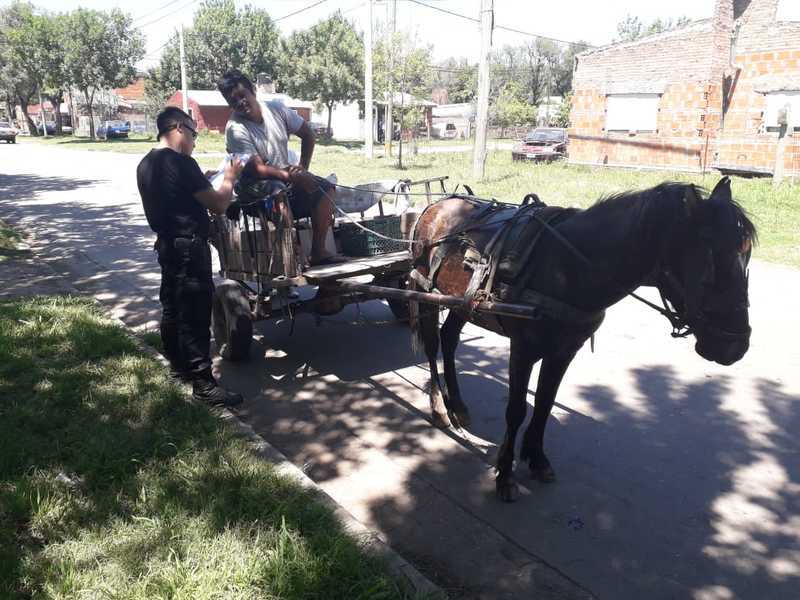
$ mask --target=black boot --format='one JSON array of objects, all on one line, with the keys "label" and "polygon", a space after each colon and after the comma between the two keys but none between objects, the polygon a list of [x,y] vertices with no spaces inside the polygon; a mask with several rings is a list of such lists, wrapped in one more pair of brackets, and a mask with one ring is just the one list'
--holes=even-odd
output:
[{"label": "black boot", "polygon": [[218,385],[215,380],[203,378],[204,379],[196,379],[193,383],[193,400],[215,406],[224,406],[229,407],[238,405],[242,403],[244,399],[241,394],[228,391]]}]

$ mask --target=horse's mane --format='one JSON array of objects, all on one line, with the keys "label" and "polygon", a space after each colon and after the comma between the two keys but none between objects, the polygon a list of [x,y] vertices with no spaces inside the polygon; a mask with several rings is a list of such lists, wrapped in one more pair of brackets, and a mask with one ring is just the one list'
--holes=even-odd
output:
[{"label": "horse's mane", "polygon": [[[608,213],[619,212],[621,219],[634,217],[635,221],[640,221],[645,218],[662,217],[667,218],[673,211],[682,210],[683,200],[686,196],[689,187],[693,186],[696,194],[701,202],[712,202],[706,189],[689,183],[675,182],[666,182],[644,190],[624,192],[603,196],[585,211],[588,213]],[[728,210],[732,211],[732,221],[738,224],[741,240],[757,241],[757,233],[756,228],[741,205],[734,200],[727,203]]]}]

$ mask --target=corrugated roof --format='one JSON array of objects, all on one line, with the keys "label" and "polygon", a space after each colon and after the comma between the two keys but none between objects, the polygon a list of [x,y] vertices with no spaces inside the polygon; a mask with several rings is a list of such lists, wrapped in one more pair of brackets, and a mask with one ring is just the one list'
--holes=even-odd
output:
[{"label": "corrugated roof", "polygon": [[227,103],[221,93],[217,90],[187,90],[188,99],[195,101],[198,105],[205,106],[219,106],[228,107]]}]

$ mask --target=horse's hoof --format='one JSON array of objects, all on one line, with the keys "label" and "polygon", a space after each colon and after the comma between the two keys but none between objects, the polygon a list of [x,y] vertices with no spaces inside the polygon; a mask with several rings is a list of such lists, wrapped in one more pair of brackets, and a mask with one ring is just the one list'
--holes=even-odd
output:
[{"label": "horse's hoof", "polygon": [[432,412],[432,421],[434,426],[441,429],[447,429],[451,428],[452,424],[450,419],[447,413]]},{"label": "horse's hoof", "polygon": [[519,497],[519,486],[513,481],[496,481],[496,491],[498,499],[507,503],[515,502]]},{"label": "horse's hoof", "polygon": [[471,418],[467,409],[462,411],[450,411],[449,414],[456,427],[463,429],[468,429],[471,424]]},{"label": "horse's hoof", "polygon": [[543,483],[552,483],[556,481],[556,475],[554,469],[549,465],[534,467],[532,464],[530,467],[531,477]]}]

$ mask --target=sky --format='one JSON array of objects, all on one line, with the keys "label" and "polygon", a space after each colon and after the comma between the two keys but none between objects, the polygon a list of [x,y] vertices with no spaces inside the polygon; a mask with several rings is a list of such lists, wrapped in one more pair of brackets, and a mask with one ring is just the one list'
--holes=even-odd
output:
[{"label": "sky", "polygon": [[[597,46],[610,43],[616,35],[616,24],[630,14],[648,22],[658,18],[665,19],[686,16],[692,19],[709,18],[713,11],[714,0],[494,0],[495,25],[508,27],[529,33],[569,41],[583,40]],[[443,12],[448,11],[475,19],[479,17],[480,0],[397,0],[397,28],[415,35],[418,43],[432,45],[434,59],[438,61],[450,57],[464,57],[473,62],[477,61],[480,43],[478,23]],[[182,24],[188,26],[202,0],[39,0],[31,0],[34,5],[48,11],[61,12],[81,7],[103,10],[117,8],[131,14],[147,39],[147,55],[138,67],[145,68],[157,64],[161,48],[175,29]],[[277,23],[284,36],[297,29],[304,29],[340,10],[362,30],[367,20],[366,0],[236,0],[237,7],[248,4],[266,9],[274,19],[282,19]],[[496,28],[493,38],[493,47],[524,44],[533,37]],[[373,15],[375,20],[385,21],[390,0],[374,0]],[[0,6],[11,4],[10,0],[0,0]],[[427,4],[443,10],[431,9],[421,4]]]}]

